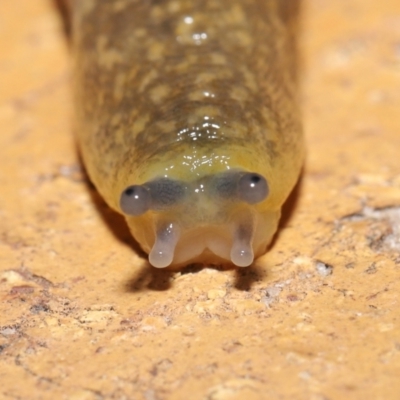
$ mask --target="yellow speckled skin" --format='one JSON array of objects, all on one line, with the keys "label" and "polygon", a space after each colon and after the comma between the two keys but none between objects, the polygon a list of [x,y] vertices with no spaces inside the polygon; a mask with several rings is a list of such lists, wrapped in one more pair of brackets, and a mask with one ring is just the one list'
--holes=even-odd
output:
[{"label": "yellow speckled skin", "polygon": [[192,244],[205,235],[218,242],[220,236],[230,244],[229,232],[236,216],[246,210],[256,217],[256,227],[253,240],[253,249],[256,256],[263,254],[277,227],[281,207],[299,177],[304,155],[302,131],[295,95],[293,48],[290,41],[290,16],[297,0],[77,0],[72,2],[73,42],[78,141],[87,170],[94,184],[110,206],[120,212],[119,199],[124,189],[130,185],[139,185],[152,179],[163,176],[188,182],[229,169],[239,169],[259,173],[268,180],[269,196],[262,202],[252,206],[237,203],[223,203],[201,194],[192,196],[188,201],[166,212],[148,212],[139,217],[126,216],[133,235],[148,253],[154,244],[156,224],[161,220],[178,222],[183,231],[173,263],[178,264],[194,260],[213,261],[211,252],[190,255]]}]

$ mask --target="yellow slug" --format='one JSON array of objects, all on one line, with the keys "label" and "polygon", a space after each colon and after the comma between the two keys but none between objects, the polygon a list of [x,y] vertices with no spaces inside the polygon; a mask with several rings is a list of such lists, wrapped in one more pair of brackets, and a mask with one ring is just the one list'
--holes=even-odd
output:
[{"label": "yellow slug", "polygon": [[157,268],[194,262],[228,262],[242,267],[251,265],[256,257],[264,253],[277,228],[282,205],[298,179],[304,156],[303,136],[295,93],[293,48],[291,44],[291,9],[298,0],[72,0],[72,25],[78,142],[89,176],[110,207],[125,215],[132,234],[149,256],[150,263]]}]

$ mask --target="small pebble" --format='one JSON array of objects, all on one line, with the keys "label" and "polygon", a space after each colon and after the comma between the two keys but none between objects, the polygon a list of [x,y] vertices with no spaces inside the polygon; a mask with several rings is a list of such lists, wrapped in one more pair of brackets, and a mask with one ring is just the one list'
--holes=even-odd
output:
[{"label": "small pebble", "polygon": [[333,267],[332,266],[321,261],[317,261],[316,263],[316,267],[315,267],[317,271],[320,275],[325,277],[331,275],[333,271]]}]

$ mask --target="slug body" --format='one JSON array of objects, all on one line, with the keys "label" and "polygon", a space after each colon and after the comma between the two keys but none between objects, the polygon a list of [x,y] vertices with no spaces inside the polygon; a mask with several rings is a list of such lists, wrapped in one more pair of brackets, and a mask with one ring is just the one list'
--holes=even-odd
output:
[{"label": "slug body", "polygon": [[300,119],[295,96],[294,57],[290,41],[291,25],[286,10],[295,0],[119,0],[111,1],[75,0],[72,4],[72,22],[78,143],[90,178],[111,208],[125,215],[132,234],[149,255],[150,263],[157,268],[193,262],[230,262],[239,266],[247,266],[264,253],[277,228],[282,205],[296,183],[302,166],[304,151]]}]

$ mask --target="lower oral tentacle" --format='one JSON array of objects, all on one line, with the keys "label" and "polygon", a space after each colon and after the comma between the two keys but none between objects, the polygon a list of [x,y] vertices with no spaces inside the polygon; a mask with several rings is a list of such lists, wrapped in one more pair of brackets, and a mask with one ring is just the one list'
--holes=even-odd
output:
[{"label": "lower oral tentacle", "polygon": [[248,267],[253,263],[254,259],[254,254],[252,246],[252,242],[254,227],[254,223],[251,218],[250,220],[240,223],[236,228],[233,239],[233,244],[231,249],[230,256],[232,263],[239,267]]},{"label": "lower oral tentacle", "polygon": [[179,227],[173,223],[169,223],[164,225],[158,229],[156,235],[156,239],[152,249],[149,255],[149,261],[154,267],[159,268],[164,268],[168,266],[172,263],[174,256],[175,248],[180,236]]}]

